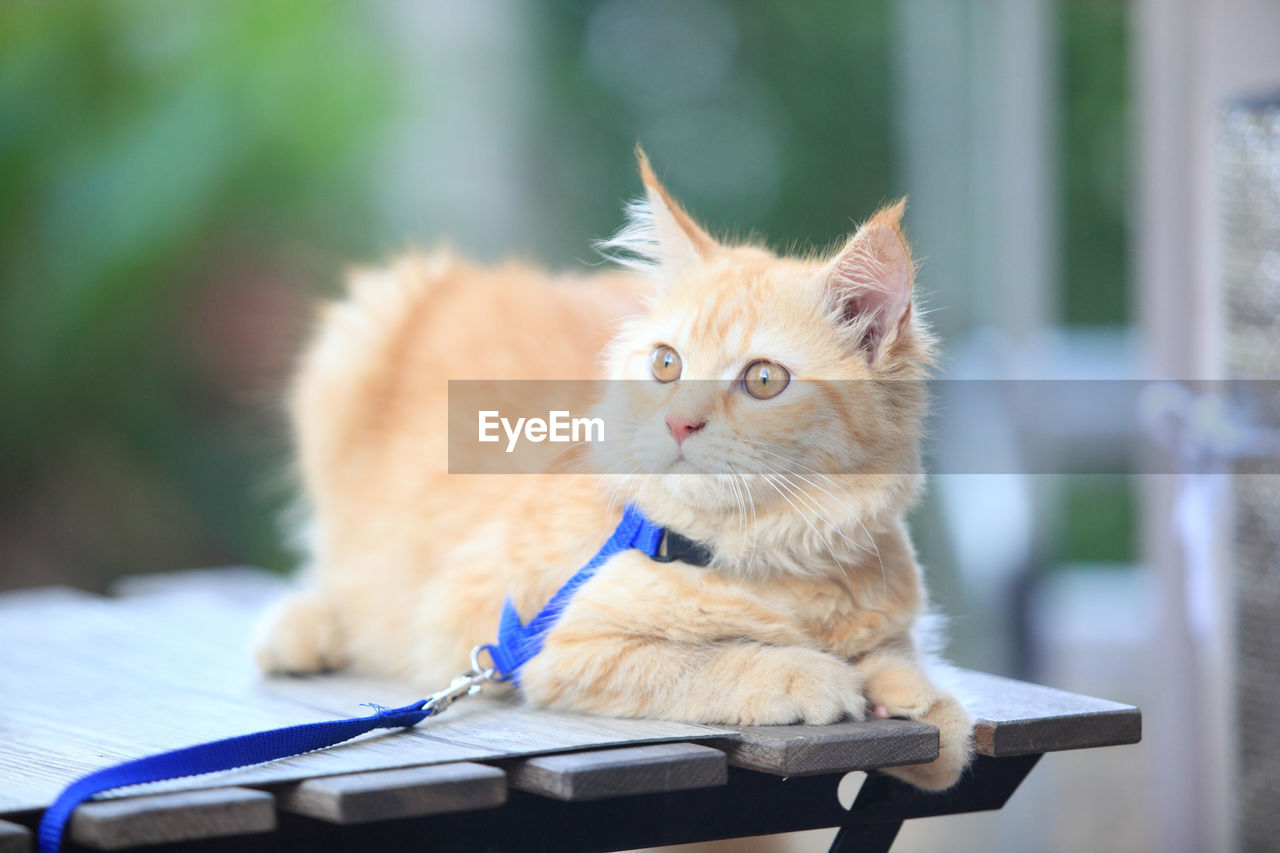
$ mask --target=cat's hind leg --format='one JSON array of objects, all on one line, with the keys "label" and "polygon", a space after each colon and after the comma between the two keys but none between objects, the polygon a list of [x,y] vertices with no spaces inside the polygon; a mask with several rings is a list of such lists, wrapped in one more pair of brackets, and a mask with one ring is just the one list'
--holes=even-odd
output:
[{"label": "cat's hind leg", "polygon": [[321,589],[309,588],[292,593],[271,607],[260,619],[253,635],[252,646],[255,663],[264,673],[313,673],[344,668],[349,662],[335,606]]}]

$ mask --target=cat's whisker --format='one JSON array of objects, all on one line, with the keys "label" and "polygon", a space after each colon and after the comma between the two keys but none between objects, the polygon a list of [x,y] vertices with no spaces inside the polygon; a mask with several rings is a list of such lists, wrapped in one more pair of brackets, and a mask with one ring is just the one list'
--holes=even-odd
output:
[{"label": "cat's whisker", "polygon": [[[738,485],[736,487],[742,496],[742,537],[744,541],[749,533],[751,542],[751,550],[744,563],[744,568],[748,570],[753,566],[759,539],[758,520],[753,493],[743,475],[730,463],[725,463],[730,471],[730,475]],[[746,521],[748,510],[750,511],[750,522]]]},{"label": "cat's whisker", "polygon": [[851,511],[850,505],[846,501],[825,488],[797,472],[786,472],[797,477],[826,494],[842,508],[848,511],[848,518],[861,526],[868,536],[871,546],[869,547],[848,536],[836,524],[831,524],[834,533],[840,536],[852,546],[867,553],[872,553],[879,557],[878,549],[857,512]]},{"label": "cat's whisker", "polygon": [[[797,514],[809,527],[817,538],[827,549],[834,559],[834,554],[830,544],[809,518],[809,517],[778,485],[773,479],[771,475],[767,474],[765,476],[766,480],[788,504],[790,504]],[[837,559],[837,565],[840,565]]]},{"label": "cat's whisker", "polygon": [[739,526],[738,524],[739,538],[744,535],[743,525],[745,517],[741,501],[741,497],[738,491],[737,483],[730,477],[726,482],[734,498],[734,510],[738,513]]},{"label": "cat's whisker", "polygon": [[[821,509],[811,497],[806,495],[783,473],[779,471],[776,475],[789,492],[811,509],[815,518],[825,526],[837,534],[842,535],[822,513]],[[833,544],[825,537],[819,533],[818,535],[832,560],[841,571],[847,574],[847,569],[837,556]],[[817,528],[810,524],[817,534]]]},{"label": "cat's whisker", "polygon": [[[862,544],[848,536],[835,525],[827,521],[832,527],[834,532],[855,547],[868,553],[872,553],[879,558],[879,551],[872,536],[861,519],[859,513],[852,511],[848,503],[843,499],[821,485],[796,471],[786,471],[786,473],[798,477],[827,495],[844,509],[848,511],[848,516],[851,520],[860,525],[867,535],[870,547]],[[759,445],[755,448],[788,463],[810,471],[835,485],[835,481],[829,476],[801,463],[790,460],[784,456]],[[747,440],[747,444],[756,444]]]},{"label": "cat's whisker", "polygon": [[[887,586],[887,572],[875,541],[864,522],[855,515],[851,515],[852,520],[860,526],[866,535],[871,545],[870,548],[861,544],[844,533],[827,519],[819,514],[819,518],[836,534],[858,550],[873,554],[877,559],[882,575],[882,600],[880,608],[866,608],[884,613],[888,603]],[[842,569],[844,568],[835,556],[834,552],[831,552],[831,556]],[[853,593],[851,589],[847,589],[848,594],[853,598]],[[795,488],[795,484],[791,483],[792,488]]]},{"label": "cat's whisker", "polygon": [[826,480],[834,485],[836,481],[831,475],[800,462],[789,458],[784,455],[772,450],[769,446],[752,441],[749,439],[742,439],[743,442],[753,447],[753,448],[785,462],[789,465],[793,465],[803,469],[811,473],[816,476]]},{"label": "cat's whisker", "polygon": [[[836,528],[836,532],[856,547],[864,551],[874,554],[881,570],[882,578],[882,601],[880,611],[884,613],[888,603],[887,584],[887,571],[876,540],[858,513],[852,511],[848,517],[861,528],[870,547],[864,546],[844,534]],[[814,485],[839,502],[839,498],[815,483]]]},{"label": "cat's whisker", "polygon": [[751,516],[751,540],[752,544],[749,559],[749,564],[754,565],[759,539],[758,515],[754,499],[754,494],[751,490],[744,476],[740,474],[738,475],[742,480],[742,487],[750,506]]},{"label": "cat's whisker", "polygon": [[752,540],[754,543],[754,529],[749,526],[747,498],[746,494],[736,475],[731,474],[731,479],[737,499],[740,515],[739,534],[741,539],[745,541],[748,535],[752,535]]},{"label": "cat's whisker", "polygon": [[783,461],[790,465],[801,468],[818,477],[834,485],[836,481],[832,475],[790,458],[783,454],[777,452],[769,445],[747,439],[739,439],[744,443],[759,451],[772,457]]},{"label": "cat's whisker", "polygon": [[881,612],[886,612],[888,605],[887,580],[887,571],[874,538],[862,520],[857,518],[857,523],[861,526],[868,539],[872,545],[882,573],[882,599]]}]

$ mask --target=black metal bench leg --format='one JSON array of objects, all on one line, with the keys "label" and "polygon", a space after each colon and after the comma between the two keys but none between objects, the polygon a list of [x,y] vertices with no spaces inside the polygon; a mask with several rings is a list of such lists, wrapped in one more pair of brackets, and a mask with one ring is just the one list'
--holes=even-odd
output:
[{"label": "black metal bench leg", "polygon": [[829,849],[829,853],[886,853],[892,845],[902,825],[902,821],[861,825],[853,827],[847,826],[841,828]]},{"label": "black metal bench leg", "polygon": [[998,758],[976,756],[959,783],[945,792],[929,794],[887,774],[872,772],[862,786],[830,850],[834,853],[888,851],[906,819],[1001,809],[1039,759],[1040,754]]}]

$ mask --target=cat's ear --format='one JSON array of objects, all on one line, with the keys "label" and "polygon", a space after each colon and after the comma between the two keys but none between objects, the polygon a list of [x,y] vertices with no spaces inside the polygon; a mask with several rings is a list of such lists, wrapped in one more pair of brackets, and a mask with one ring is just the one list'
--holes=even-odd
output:
[{"label": "cat's ear", "polygon": [[838,323],[852,338],[855,345],[865,350],[873,361],[886,341],[892,340],[909,320],[914,269],[909,247],[901,228],[901,219],[907,202],[904,197],[894,204],[881,209],[856,232],[823,270],[827,286],[834,299]]},{"label": "cat's ear", "polygon": [[621,265],[642,272],[651,273],[657,271],[677,275],[692,266],[711,257],[719,246],[671,197],[658,180],[642,148],[637,144],[636,155],[646,194],[645,198],[628,206],[628,221],[622,230],[608,240],[597,243],[597,249],[608,258]]},{"label": "cat's ear", "polygon": [[669,271],[678,271],[710,257],[718,245],[668,193],[658,180],[642,147],[638,143],[635,152],[657,241],[660,266]]}]

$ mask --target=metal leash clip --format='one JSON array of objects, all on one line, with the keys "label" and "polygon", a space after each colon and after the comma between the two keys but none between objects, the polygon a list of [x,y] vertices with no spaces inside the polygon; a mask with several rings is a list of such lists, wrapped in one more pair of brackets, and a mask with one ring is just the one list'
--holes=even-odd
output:
[{"label": "metal leash clip", "polygon": [[468,671],[454,678],[449,686],[427,697],[422,709],[434,715],[441,712],[461,697],[478,695],[482,690],[485,683],[495,679],[498,670],[493,666],[483,667],[480,662],[480,655],[488,650],[483,644],[472,649],[470,655],[470,667]]}]

